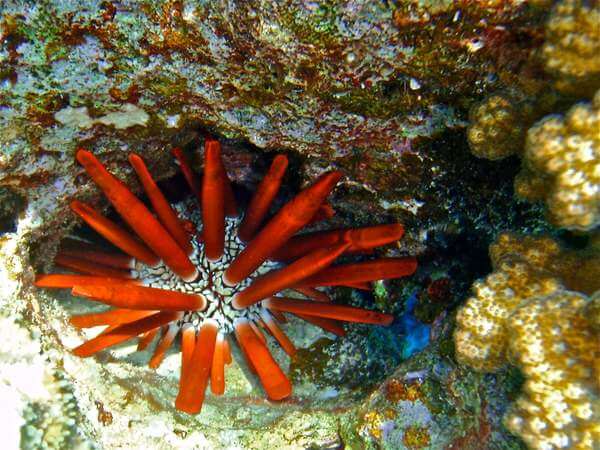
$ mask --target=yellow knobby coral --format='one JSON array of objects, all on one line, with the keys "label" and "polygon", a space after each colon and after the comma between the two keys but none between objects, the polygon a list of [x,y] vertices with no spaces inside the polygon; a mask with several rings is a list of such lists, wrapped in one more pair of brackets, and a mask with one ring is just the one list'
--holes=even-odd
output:
[{"label": "yellow knobby coral", "polygon": [[595,331],[600,332],[600,292],[598,292],[592,299],[586,307],[586,316],[590,322],[591,326]]},{"label": "yellow knobby coral", "polygon": [[526,378],[521,395],[513,405],[506,417],[507,427],[513,432],[520,435],[530,448],[541,449],[566,448],[571,449],[591,449],[600,442],[598,379],[594,376],[593,363],[600,357],[598,335],[593,331],[585,314],[585,307],[589,301],[583,294],[567,291],[559,291],[549,296],[534,298],[518,308],[511,317],[508,328],[511,335],[509,350],[512,360],[522,371]]},{"label": "yellow knobby coral", "polygon": [[474,284],[474,294],[458,312],[455,339],[457,359],[479,370],[493,371],[510,362],[520,368],[526,378],[523,392],[507,416],[507,427],[522,437],[532,449],[568,448],[591,449],[600,438],[598,393],[600,388],[600,344],[597,326],[599,293],[590,301],[584,294],[565,290],[575,288],[590,293],[600,289],[600,257],[593,241],[590,248],[578,251],[563,249],[550,237],[525,237],[505,233],[489,248],[494,272],[484,280]]},{"label": "yellow knobby coral", "polygon": [[471,151],[476,157],[494,160],[502,159],[518,152],[522,149],[529,117],[531,113],[530,105],[518,102],[513,96],[503,93],[498,93],[492,95],[470,109],[470,122],[467,135]]},{"label": "yellow knobby coral", "polygon": [[533,126],[527,134],[523,165],[523,169],[515,181],[515,189],[518,195],[530,200],[545,199],[548,208],[551,221],[558,226],[575,229],[589,230],[600,224],[600,90],[591,103],[579,103],[572,107],[565,116],[555,115],[548,116]]},{"label": "yellow knobby coral", "polygon": [[530,271],[534,268],[540,275],[556,279],[559,284],[568,289],[582,292],[590,295],[600,288],[600,253],[596,241],[598,235],[592,235],[586,249],[573,250],[562,248],[555,240],[548,236],[524,236],[511,233],[502,233],[489,248],[490,258],[494,267],[497,268],[505,260],[512,258],[527,264]]},{"label": "yellow knobby coral", "polygon": [[540,295],[547,295],[561,288],[556,278],[546,277],[527,263],[511,257],[504,260],[497,265],[497,270],[488,276],[485,280],[476,282],[473,287],[474,294],[459,311],[457,317],[457,328],[454,335],[457,359],[462,363],[483,371],[494,371],[504,366],[507,361],[507,347],[509,336],[506,324],[508,319],[513,313],[527,298]]},{"label": "yellow knobby coral", "polygon": [[546,70],[557,77],[557,87],[563,90],[584,92],[598,88],[600,84],[600,33],[599,29],[600,17],[600,4],[596,1],[572,0],[562,0],[555,5],[546,24],[546,39],[542,49],[542,55],[545,61]]}]

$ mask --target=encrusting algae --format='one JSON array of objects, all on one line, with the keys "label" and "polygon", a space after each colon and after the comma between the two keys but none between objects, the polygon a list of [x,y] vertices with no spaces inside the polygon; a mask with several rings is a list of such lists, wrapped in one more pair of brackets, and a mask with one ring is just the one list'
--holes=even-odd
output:
[{"label": "encrusting algae", "polygon": [[459,361],[481,371],[495,371],[509,364],[517,366],[525,376],[523,391],[506,416],[505,421],[508,428],[523,438],[531,449],[592,449],[600,438],[599,392],[600,386],[598,331],[589,308],[598,303],[598,293],[591,301],[587,295],[599,290],[600,260],[597,252],[563,250],[554,239],[546,237],[523,237],[506,233],[500,236],[497,242],[489,248],[494,272],[484,280],[475,283],[473,297],[459,310],[455,334],[456,356]]}]

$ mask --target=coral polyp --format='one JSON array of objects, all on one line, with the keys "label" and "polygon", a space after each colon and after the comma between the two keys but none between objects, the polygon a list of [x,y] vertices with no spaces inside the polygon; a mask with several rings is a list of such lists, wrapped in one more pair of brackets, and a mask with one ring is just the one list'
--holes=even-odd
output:
[{"label": "coral polyp", "polygon": [[163,195],[141,157],[132,153],[129,159],[152,206],[153,212],[101,164],[91,152],[81,148],[77,153],[77,160],[110,201],[127,226],[116,223],[85,203],[73,200],[70,208],[92,228],[122,251],[117,254],[79,239],[65,240],[55,260],[56,264],[75,273],[38,274],[35,285],[45,288],[71,288],[73,295],[110,305],[111,309],[102,312],[72,316],[71,323],[77,328],[106,327],[101,333],[73,350],[76,355],[85,357],[137,337],[141,338],[139,348],[144,348],[159,337],[149,364],[155,368],[160,365],[168,349],[179,339],[181,345],[181,373],[176,408],[187,413],[200,413],[209,382],[213,394],[221,395],[225,388],[224,368],[232,359],[230,346],[236,342],[249,367],[258,377],[269,399],[280,400],[292,395],[291,383],[270,352],[267,336],[272,336],[288,355],[293,356],[297,349],[278,324],[287,321],[284,313],[294,315],[337,335],[344,335],[343,321],[389,326],[393,319],[392,315],[333,303],[325,292],[316,288],[342,285],[365,289],[371,281],[408,276],[416,270],[416,261],[413,257],[372,259],[360,262],[333,263],[344,254],[366,252],[398,240],[405,234],[402,225],[396,224],[298,234],[305,226],[332,214],[326,199],[341,177],[339,172],[327,172],[266,220],[287,168],[287,158],[280,154],[273,161],[244,214],[240,214],[231,184],[225,170],[218,141],[207,137],[204,152],[204,172],[201,182],[179,149],[173,152],[195,197],[172,204]]}]

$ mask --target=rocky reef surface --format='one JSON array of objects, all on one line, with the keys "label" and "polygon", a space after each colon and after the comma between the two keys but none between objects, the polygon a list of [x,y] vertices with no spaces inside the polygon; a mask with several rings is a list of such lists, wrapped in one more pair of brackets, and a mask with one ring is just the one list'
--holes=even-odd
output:
[{"label": "rocky reef surface", "polygon": [[[512,183],[521,163],[514,155],[500,161],[479,160],[470,153],[466,130],[470,110],[490,96],[509,92],[526,124],[505,115],[503,120],[520,128],[509,137],[516,154],[527,128],[547,112],[564,112],[580,94],[562,90],[551,70],[544,71],[544,53],[556,59],[559,51],[542,50],[550,2],[494,1],[259,1],[0,1],[0,328],[4,344],[0,353],[0,396],[10,412],[7,443],[16,448],[280,448],[284,449],[383,448],[525,448],[501,422],[522,381],[514,368],[484,375],[456,362],[452,340],[455,307],[463,301],[473,280],[491,271],[486,249],[503,229],[526,233],[551,230],[540,206],[514,198]],[[75,197],[103,208],[107,206],[74,159],[76,148],[86,146],[129,186],[139,186],[126,159],[132,150],[143,156],[153,173],[167,180],[177,172],[169,150],[180,145],[199,169],[203,135],[208,132],[222,140],[226,169],[240,190],[254,189],[274,151],[287,153],[294,176],[286,180],[286,196],[327,169],[341,169],[346,176],[329,200],[336,210],[331,227],[401,221],[408,234],[389,254],[409,253],[419,258],[419,271],[412,279],[375,284],[372,294],[336,288],[332,293],[339,302],[377,306],[398,316],[391,328],[350,327],[344,340],[293,321],[285,328],[301,351],[289,364],[281,352],[275,356],[294,382],[294,397],[281,403],[268,403],[248,369],[235,363],[227,375],[227,392],[220,399],[209,395],[201,415],[189,416],[176,411],[171,403],[177,389],[179,356],[172,353],[158,371],[147,368],[148,351],[135,353],[131,344],[82,361],[67,351],[85,337],[67,323],[68,313],[91,311],[68,294],[48,294],[32,287],[34,272],[50,268],[59,241],[78,224],[67,203]],[[564,23],[575,2],[562,2],[570,6],[557,10]],[[585,75],[586,85],[595,85],[594,73]]]}]

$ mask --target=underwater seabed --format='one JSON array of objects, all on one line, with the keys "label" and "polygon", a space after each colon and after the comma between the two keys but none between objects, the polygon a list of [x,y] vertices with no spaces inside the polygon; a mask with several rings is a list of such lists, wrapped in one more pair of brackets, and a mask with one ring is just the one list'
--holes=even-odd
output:
[{"label": "underwater seabed", "polygon": [[[599,416],[600,248],[600,2],[591,0],[478,0],[461,2],[421,0],[214,0],[105,1],[101,0],[1,0],[0,5],[0,419],[1,449],[70,449],[440,450],[592,450],[600,440]],[[142,186],[128,161],[133,152],[140,156],[173,203],[190,191],[170,153],[178,147],[197,174],[202,172],[206,136],[217,137],[222,146],[222,162],[244,209],[277,153],[290,160],[285,182],[272,212],[327,171],[344,175],[320,209],[323,229],[389,226],[403,237],[381,247],[357,260],[417,258],[418,270],[408,277],[318,289],[342,307],[345,318],[370,317],[390,327],[352,323],[333,334],[295,317],[279,325],[297,349],[291,358],[267,335],[265,344],[252,341],[290,381],[280,393],[287,399],[271,401],[237,345],[225,373],[225,393],[217,397],[208,387],[200,414],[185,414],[174,405],[182,384],[180,344],[175,341],[157,369],[147,367],[157,348],[151,333],[80,359],[72,351],[101,330],[74,328],[71,315],[91,314],[104,308],[65,291],[35,288],[36,275],[53,273],[58,250],[68,237],[91,238],[69,204],[87,204],[111,220],[119,218],[77,160],[81,146],[145,202]],[[163,267],[139,271],[147,281],[179,288],[180,282]],[[186,280],[194,271],[171,260]],[[313,313],[331,314],[332,308],[310,306]],[[175,222],[173,229],[189,230],[189,223]]]},{"label": "underwater seabed", "polygon": [[[403,311],[389,328],[350,324],[345,337],[336,337],[297,318],[282,326],[299,350],[290,362],[281,349],[271,346],[275,358],[294,383],[293,396],[281,402],[267,402],[257,378],[245,364],[232,363],[226,370],[226,393],[219,398],[207,393],[202,412],[194,417],[178,411],[172,405],[178,389],[180,356],[177,350],[168,353],[163,363],[156,371],[147,367],[154,346],[137,352],[137,341],[100,353],[96,358],[76,358],[69,350],[97,333],[95,329],[81,334],[68,323],[69,315],[99,311],[101,307],[90,305],[66,292],[48,293],[32,287],[32,273],[28,264],[27,223],[21,219],[15,233],[5,234],[2,243],[2,355],[0,372],[6,383],[1,395],[9,412],[7,442],[25,448],[142,448],[335,448],[343,443],[348,448],[369,448],[378,442],[386,448],[439,448],[453,442],[476,442],[481,437],[490,438],[489,430],[498,427],[506,399],[495,387],[505,378],[477,375],[456,365],[449,356],[448,320],[441,316],[431,324],[422,323],[414,316],[419,293],[407,284]],[[353,303],[377,304],[391,294],[387,285],[378,281],[372,294],[343,287],[332,289]],[[496,432],[494,439],[510,442],[510,437]],[[236,346],[233,360],[242,361]]]}]

